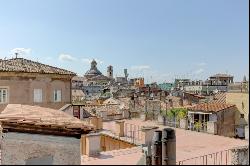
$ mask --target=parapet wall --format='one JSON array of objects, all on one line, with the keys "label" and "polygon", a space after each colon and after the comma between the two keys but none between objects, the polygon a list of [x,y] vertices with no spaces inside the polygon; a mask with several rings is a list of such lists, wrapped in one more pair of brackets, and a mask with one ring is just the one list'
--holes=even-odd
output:
[{"label": "parapet wall", "polygon": [[232,149],[231,148],[232,156],[232,163],[230,164],[235,165],[249,165],[249,146],[243,146],[245,147],[240,147]]}]

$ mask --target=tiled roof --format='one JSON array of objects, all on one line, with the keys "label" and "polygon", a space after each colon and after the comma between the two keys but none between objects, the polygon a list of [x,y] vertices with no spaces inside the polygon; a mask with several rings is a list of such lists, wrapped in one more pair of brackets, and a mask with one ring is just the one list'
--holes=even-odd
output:
[{"label": "tiled roof", "polygon": [[209,112],[217,112],[227,109],[231,107],[233,107],[236,105],[230,104],[214,103],[205,103],[201,104],[198,104],[194,106],[188,108],[189,110],[194,111]]},{"label": "tiled roof", "polygon": [[4,60],[0,60],[0,72],[15,72],[34,73],[51,74],[70,75],[76,75],[76,74],[70,71],[47,65],[37,62],[36,62],[22,58],[14,58],[12,59]]},{"label": "tiled roof", "polygon": [[82,112],[83,118],[87,118],[95,116],[96,115],[94,115],[91,113],[84,109],[83,110]]},{"label": "tiled roof", "polygon": [[222,92],[220,92],[216,94],[215,93],[214,98],[210,103],[216,103],[225,104],[226,102],[226,93]]},{"label": "tiled roof", "polygon": [[72,89],[72,96],[80,96],[84,97],[85,95],[83,91],[78,89],[74,89],[73,91]]},{"label": "tiled roof", "polygon": [[49,133],[58,135],[62,134],[71,135],[80,135],[84,133],[87,133],[93,130],[93,126],[90,125],[83,121],[71,116],[64,112],[48,108],[43,107],[26,105],[16,104],[9,104],[5,109],[0,115],[0,120],[2,127],[8,130],[13,131],[37,133],[44,133],[42,132]]},{"label": "tiled roof", "polygon": [[88,80],[93,80],[91,81],[98,80],[109,80],[111,79],[106,76],[102,75],[97,75],[92,77]]},{"label": "tiled roof", "polygon": [[109,116],[114,115],[118,115],[122,114],[120,109],[119,106],[120,105],[109,105],[107,106],[103,106],[96,108],[96,111],[99,112],[107,112],[107,115],[111,115]]}]

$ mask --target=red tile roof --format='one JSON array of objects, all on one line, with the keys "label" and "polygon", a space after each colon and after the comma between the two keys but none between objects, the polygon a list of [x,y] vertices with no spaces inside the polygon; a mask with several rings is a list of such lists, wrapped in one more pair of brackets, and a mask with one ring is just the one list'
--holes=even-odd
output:
[{"label": "red tile roof", "polygon": [[43,107],[26,105],[16,104],[8,104],[4,111],[0,115],[0,122],[3,128],[9,131],[13,131],[35,133],[43,133],[55,135],[79,136],[84,133],[88,133],[94,130],[94,127],[86,122],[78,119],[72,116],[71,116],[64,112],[48,108]]},{"label": "red tile roof", "polygon": [[222,92],[218,92],[220,93],[215,94],[213,100],[209,102],[212,103],[218,103],[225,104],[226,102],[226,93]]},{"label": "red tile roof", "polygon": [[15,72],[34,73],[51,74],[70,75],[76,75],[76,74],[70,71],[63,69],[47,65],[37,62],[36,62],[22,58],[15,58],[11,59],[5,60],[0,60],[0,72]]},{"label": "red tile roof", "polygon": [[213,103],[204,103],[202,104],[198,104],[194,106],[188,108],[188,110],[194,111],[209,112],[217,112],[230,108],[236,106],[232,104]]}]

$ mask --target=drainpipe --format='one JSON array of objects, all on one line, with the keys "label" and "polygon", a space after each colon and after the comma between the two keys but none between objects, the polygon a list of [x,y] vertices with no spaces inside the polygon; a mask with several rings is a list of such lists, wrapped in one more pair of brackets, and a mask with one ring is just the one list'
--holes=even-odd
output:
[{"label": "drainpipe", "polygon": [[152,165],[162,165],[162,139],[161,141],[162,137],[162,131],[160,130],[158,130],[154,132],[153,140],[152,153]]},{"label": "drainpipe", "polygon": [[72,78],[74,78],[70,76],[70,104],[74,103],[72,101]]},{"label": "drainpipe", "polygon": [[171,128],[164,128],[162,134],[162,165],[176,165],[176,141],[175,130]]}]

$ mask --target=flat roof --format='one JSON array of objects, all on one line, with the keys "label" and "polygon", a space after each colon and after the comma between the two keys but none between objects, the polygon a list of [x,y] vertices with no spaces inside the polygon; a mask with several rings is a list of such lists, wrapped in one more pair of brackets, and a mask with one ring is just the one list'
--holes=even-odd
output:
[{"label": "flat roof", "polygon": [[[222,136],[214,135],[206,133],[187,130],[186,130],[178,128],[175,129],[176,135],[176,162],[207,154],[209,154],[220,151],[233,148],[235,147],[249,145],[249,141],[248,140],[244,140],[226,137]],[[159,131],[165,128],[170,128],[170,127],[158,124],[158,122],[154,121],[144,121],[140,119],[132,119],[130,120],[125,120],[125,128],[126,127],[130,128],[130,125],[130,124],[141,127],[142,126],[155,126],[159,127]],[[109,122],[103,122],[103,128],[107,130],[115,131],[115,123],[116,122],[113,121]],[[126,164],[127,160],[122,159],[119,164]],[[141,132],[139,132],[139,138],[138,143],[143,140],[140,139],[141,135]]]},{"label": "flat roof", "polygon": [[97,156],[90,157],[85,155],[83,156],[82,157],[82,164],[87,165],[127,165],[137,165],[137,164],[140,160],[144,154],[143,153],[141,148],[139,147],[132,147],[134,148],[130,148],[117,150],[102,152]]}]

